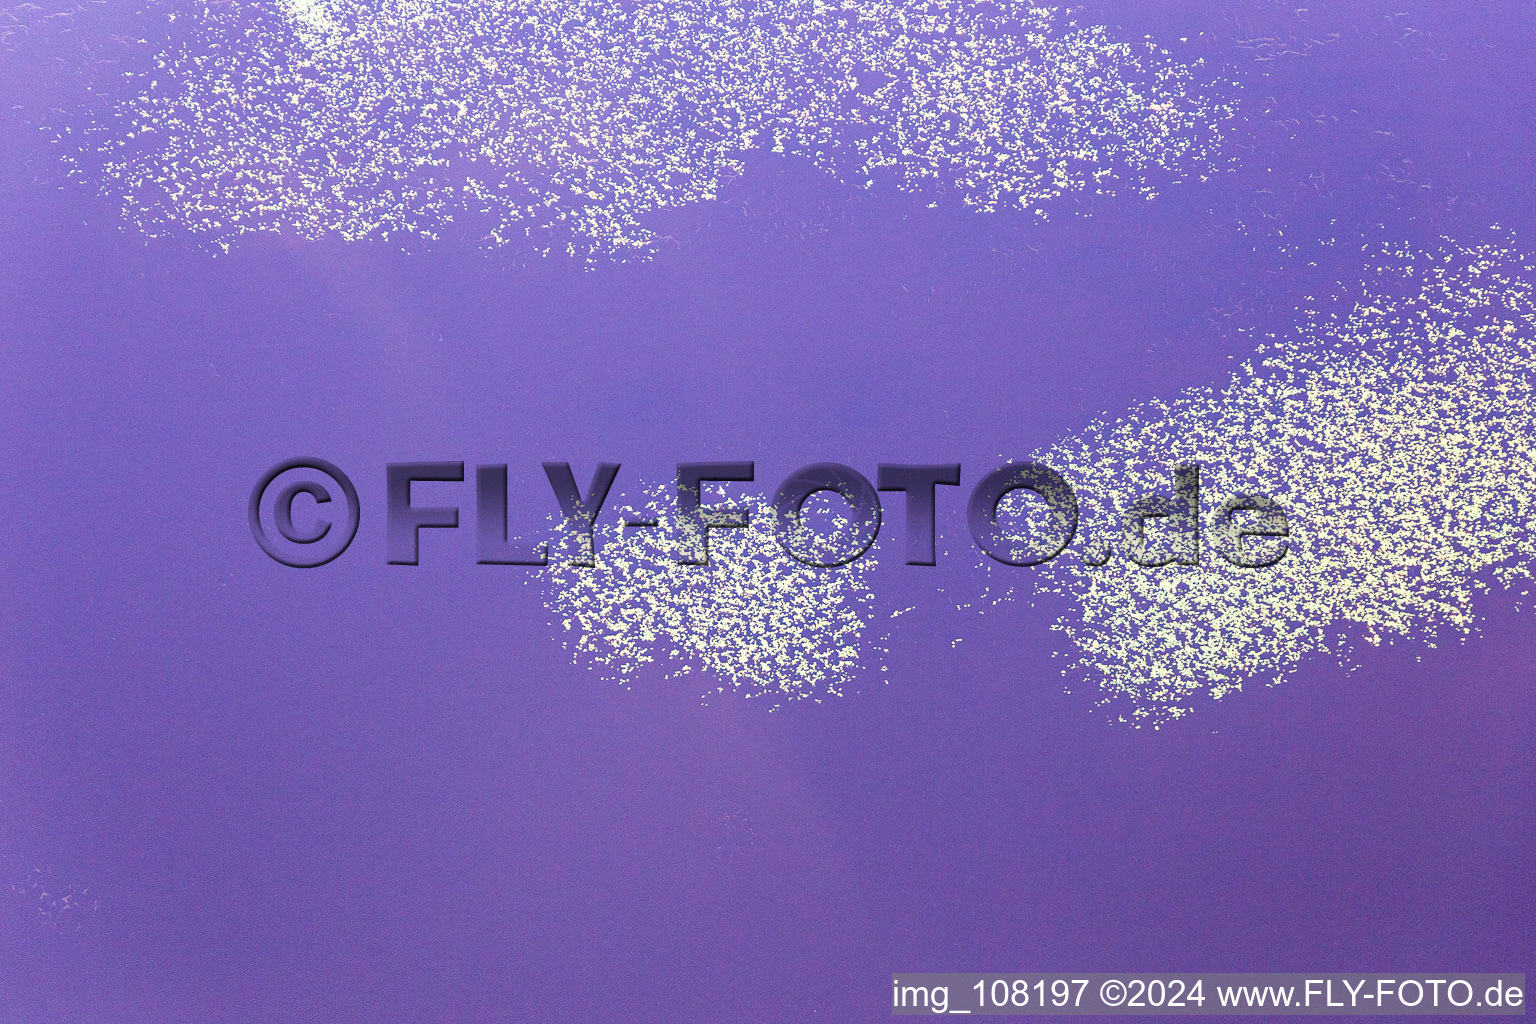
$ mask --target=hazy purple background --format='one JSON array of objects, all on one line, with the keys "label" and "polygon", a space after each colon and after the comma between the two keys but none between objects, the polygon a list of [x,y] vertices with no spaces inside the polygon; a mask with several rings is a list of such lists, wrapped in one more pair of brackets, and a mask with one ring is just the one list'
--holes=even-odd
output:
[{"label": "hazy purple background", "polygon": [[[895,622],[887,686],[777,714],[730,697],[699,706],[704,680],[643,677],[627,691],[572,663],[526,569],[474,566],[471,529],[426,534],[418,569],[383,564],[383,464],[410,458],[510,462],[516,516],[551,508],[538,460],[622,461],[621,483],[665,478],[678,459],[755,458],[763,488],[805,461],[963,461],[969,484],[1002,453],[1024,454],[1104,410],[1220,377],[1254,345],[1238,328],[1284,331],[1299,297],[1357,273],[1359,238],[1472,238],[1494,221],[1533,235],[1536,17],[1527,3],[1472,18],[1441,4],[1320,6],[1306,25],[1342,38],[1308,59],[1253,64],[1232,18],[1282,18],[1267,5],[1164,4],[1155,21],[1123,4],[1090,11],[1128,37],[1212,34],[1206,52],[1249,76],[1242,169],[1217,181],[1042,226],[881,196],[852,200],[802,167],[761,157],[722,205],[675,217],[681,245],[645,265],[585,272],[559,259],[525,268],[457,249],[407,257],[376,247],[255,241],[218,260],[120,230],[114,209],[56,181],[48,146],[14,116],[5,122],[0,261],[0,1020],[22,1022],[859,1021],[883,1019],[893,970],[1526,970],[1536,949],[1531,678],[1536,632],[1508,595],[1486,599],[1485,635],[1462,647],[1381,649],[1351,676],[1323,660],[1276,690],[1260,685],[1161,733],[1127,731],[1090,712],[1090,693],[1062,694],[1048,607],[963,617],[937,591],[980,592],[956,556],[948,569],[881,568],[882,591],[919,610]],[[271,563],[252,542],[243,514],[248,488],[273,461],[312,452],[346,468],[363,494],[363,525],[354,547],[328,568],[304,573]],[[49,919],[29,878],[55,893],[86,888],[100,908]],[[961,501],[945,493],[939,529],[964,551]],[[1428,38],[1403,42],[1382,15],[1406,7]],[[18,63],[3,82],[8,103],[33,86]],[[470,485],[417,488],[466,505]],[[1248,221],[1283,225],[1284,238],[1237,232]],[[1419,189],[1383,177],[1407,159]]]}]

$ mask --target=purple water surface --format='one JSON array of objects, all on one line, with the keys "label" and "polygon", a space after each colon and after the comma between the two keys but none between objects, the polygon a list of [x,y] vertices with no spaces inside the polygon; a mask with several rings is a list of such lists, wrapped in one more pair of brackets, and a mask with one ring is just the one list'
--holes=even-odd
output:
[{"label": "purple water surface", "polygon": [[[962,461],[969,478],[1128,403],[1220,379],[1262,331],[1285,330],[1302,296],[1359,274],[1359,239],[1472,237],[1496,223],[1533,235],[1536,22],[1528,7],[1361,3],[1320,6],[1307,30],[1341,37],[1314,55],[1259,63],[1233,42],[1268,5],[1094,5],[1082,16],[1128,36],[1207,37],[1207,58],[1242,66],[1248,127],[1236,170],[1146,201],[1130,196],[1043,224],[885,195],[855,197],[796,162],[761,155],[719,204],[669,215],[679,244],[646,263],[590,269],[556,258],[523,264],[450,245],[409,256],[380,245],[255,239],[220,257],[123,229],[114,205],[57,178],[49,143],[18,114],[0,124],[0,451],[0,1020],[21,1022],[858,1021],[883,1019],[893,970],[1522,971],[1536,952],[1536,776],[1530,684],[1536,633],[1510,594],[1487,597],[1482,632],[1464,645],[1384,647],[1351,674],[1325,659],[1157,732],[1116,728],[1058,675],[1049,601],[963,620],[938,591],[965,592],[970,562],[877,570],[891,604],[918,606],[892,631],[886,672],[844,699],[767,708],[725,696],[700,705],[700,680],[645,674],[626,690],[573,663],[527,569],[475,565],[471,529],[425,535],[419,568],[384,564],[384,463],[428,458],[510,464],[514,514],[530,520],[553,509],[539,461],[623,462],[621,482],[668,479],[677,460],[756,459],[762,489],[806,462]],[[274,461],[313,452],[347,469],[363,496],[363,524],[352,550],[322,571],[285,570],[253,545],[243,512],[250,485]],[[967,547],[960,497],[942,494],[939,528],[953,552]],[[1405,45],[1381,26],[1401,6],[1430,38]],[[0,75],[11,103],[30,89],[20,64]],[[470,484],[418,489],[467,506]],[[89,894],[61,915],[40,892]],[[1271,213],[1285,237],[1234,227]],[[1382,177],[1408,160],[1414,186]]]}]

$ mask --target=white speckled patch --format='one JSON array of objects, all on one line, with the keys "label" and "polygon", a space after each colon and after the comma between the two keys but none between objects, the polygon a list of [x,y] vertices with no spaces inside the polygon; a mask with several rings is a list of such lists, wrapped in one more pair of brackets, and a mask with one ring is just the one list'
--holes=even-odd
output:
[{"label": "white speckled patch", "polygon": [[[1345,623],[1372,645],[1408,637],[1431,645],[1446,631],[1464,636],[1476,626],[1472,597],[1492,579],[1507,585],[1530,575],[1536,505],[1536,273],[1523,253],[1495,245],[1463,247],[1448,242],[1428,252],[1399,246],[1379,252],[1353,311],[1336,317],[1307,312],[1295,337],[1273,345],[1220,389],[1191,390],[1170,401],[1152,401],[1036,454],[1072,479],[1083,503],[1082,527],[1073,548],[1042,570],[1038,582],[1071,598],[1078,610],[1057,622],[1068,643],[1066,677],[1089,682],[1126,722],[1155,725],[1188,714],[1201,694],[1220,699],[1257,677],[1277,682],[1316,652],[1350,658]],[[1274,495],[1290,513],[1292,551],[1273,568],[1237,569],[1207,550],[1199,567],[1144,568],[1117,556],[1100,568],[1084,564],[1084,535],[1106,541],[1118,531],[1113,498],[1170,489],[1169,469],[1175,463],[1202,463],[1202,502],[1207,522],[1222,499],[1243,491]],[[989,570],[997,596],[1030,584],[999,567]]]},{"label": "white speckled patch", "polygon": [[655,0],[642,4],[597,0],[267,0],[257,3],[208,3],[176,18],[152,75],[87,134],[69,133],[82,175],[122,202],[125,215],[150,235],[186,230],[223,250],[248,231],[420,243],[455,234],[489,247],[513,245],[595,261],[649,254],[656,243],[653,213],[713,199],[750,150],[800,155],[843,182],[862,188],[883,180],[985,211],[1012,208],[1044,216],[1052,200],[1067,193],[1155,193],[1160,185],[1212,171],[1232,89],[1150,42],[1114,41],[1102,27],[1079,27],[1055,10],[1016,2]]},{"label": "white speckled patch", "polygon": [[[734,498],[730,504],[750,510],[747,528],[709,530],[709,565],[680,565],[675,501],[670,487],[657,487],[636,507],[618,510],[621,518],[656,519],[656,527],[626,528],[617,520],[599,531],[596,567],[582,569],[551,558],[546,605],[574,635],[571,645],[576,658],[628,686],[644,665],[659,664],[672,676],[704,672],[714,693],[733,692],[777,706],[787,701],[843,696],[861,675],[872,677],[884,651],[870,629],[873,599],[868,580],[876,561],[874,552],[838,568],[811,568],[785,555],[774,532],[775,512],[762,496]],[[830,515],[820,521],[806,514],[822,536],[832,536],[843,519]]]}]

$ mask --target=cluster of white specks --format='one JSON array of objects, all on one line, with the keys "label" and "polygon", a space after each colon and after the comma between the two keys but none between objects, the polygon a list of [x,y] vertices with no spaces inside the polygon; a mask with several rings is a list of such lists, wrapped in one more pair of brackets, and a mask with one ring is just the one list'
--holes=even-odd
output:
[{"label": "cluster of white specks", "polygon": [[740,810],[733,810],[717,817],[714,822],[715,853],[721,860],[731,863],[740,863],[752,855],[755,847],[759,846],[760,830],[752,819]]},{"label": "cluster of white specks", "polygon": [[[1042,570],[1037,582],[1072,599],[1077,610],[1056,623],[1069,642],[1067,676],[1098,687],[1102,701],[1128,723],[1155,725],[1187,715],[1201,693],[1220,699],[1255,677],[1277,682],[1309,656],[1330,651],[1352,666],[1351,646],[1410,638],[1430,644],[1447,633],[1464,637],[1475,628],[1474,595],[1490,585],[1528,577],[1536,549],[1536,275],[1518,251],[1506,245],[1444,245],[1429,252],[1394,246],[1379,253],[1351,312],[1328,316],[1308,309],[1294,339],[1273,345],[1220,390],[1192,390],[1169,402],[1151,402],[1036,455],[1072,479],[1083,504],[1082,528],[1072,548]],[[1087,565],[1082,552],[1119,536],[1115,507],[1148,490],[1169,493],[1174,463],[1201,463],[1205,549],[1199,566],[1147,568],[1114,556],[1102,567]],[[1225,497],[1256,492],[1278,498],[1290,517],[1290,554],[1271,568],[1236,568],[1209,549],[1211,519]]]},{"label": "cluster of white specks", "polygon": [[1233,88],[1148,41],[1116,42],[1100,27],[1080,27],[1055,10],[1009,0],[649,0],[274,0],[210,3],[177,6],[166,44],[142,90],[106,114],[79,153],[78,172],[121,200],[126,215],[148,234],[188,231],[223,249],[247,231],[427,242],[451,234],[490,247],[512,245],[595,260],[648,254],[657,242],[653,214],[713,198],[754,149],[798,155],[850,185],[868,188],[881,180],[986,211],[1010,208],[1039,214],[1061,194],[1124,191],[1153,196],[1160,184],[1212,173]]},{"label": "cluster of white specks", "polygon": [[[734,692],[778,706],[791,701],[842,696],[879,662],[883,649],[869,633],[874,610],[868,576],[876,561],[872,551],[851,564],[834,568],[806,567],[785,554],[775,534],[775,512],[764,498],[733,498],[729,504],[749,510],[747,527],[710,530],[708,565],[677,564],[683,548],[676,522],[676,503],[669,487],[650,490],[638,507],[622,508],[613,526],[598,531],[595,567],[577,567],[551,556],[546,605],[575,636],[570,643],[577,660],[628,686],[644,665],[661,664],[670,678],[699,671],[715,681],[712,693]],[[813,519],[808,508],[806,521],[825,538],[845,523],[839,515]],[[655,527],[624,527],[623,520],[655,520]]]},{"label": "cluster of white specks", "polygon": [[79,931],[100,908],[99,898],[88,888],[61,884],[53,877],[51,872],[38,868],[32,870],[23,882],[10,884],[10,896],[20,902],[24,908],[35,915],[38,922],[47,928],[66,931]]}]

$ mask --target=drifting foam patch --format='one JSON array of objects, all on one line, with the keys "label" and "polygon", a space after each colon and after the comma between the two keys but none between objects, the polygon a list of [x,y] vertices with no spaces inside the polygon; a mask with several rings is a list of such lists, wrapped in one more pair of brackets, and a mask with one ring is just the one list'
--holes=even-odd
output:
[{"label": "drifting foam patch", "polygon": [[597,260],[649,254],[657,244],[654,213],[714,199],[753,149],[800,155],[843,182],[865,188],[888,176],[901,188],[951,196],[977,210],[1019,209],[1039,214],[1062,194],[1155,193],[1160,185],[1214,170],[1232,83],[1202,79],[1198,61],[1184,63],[1153,43],[1113,41],[1102,27],[1079,27],[1050,7],[968,0],[657,0],[639,5],[602,0],[266,0],[248,4],[210,3],[176,22],[145,88],[106,116],[75,166],[121,202],[126,216],[148,235],[187,230],[222,249],[247,232],[283,232],[306,238],[433,240],[455,231],[492,248],[510,244]]},{"label": "drifting foam patch", "polygon": [[[748,509],[749,521],[745,528],[710,530],[708,565],[679,565],[686,541],[677,524],[675,497],[669,487],[647,489],[643,502],[618,510],[618,520],[598,530],[595,566],[581,568],[551,556],[546,605],[576,637],[568,644],[577,660],[628,686],[647,665],[663,665],[669,678],[702,671],[717,681],[713,692],[763,699],[776,708],[786,702],[844,696],[861,673],[877,665],[885,649],[869,633],[873,601],[868,579],[876,560],[873,551],[848,565],[828,569],[805,566],[785,554],[775,534],[776,512],[761,495],[732,498],[730,505]],[[804,520],[825,543],[832,544],[846,520],[823,507],[807,504]],[[655,527],[625,528],[624,520],[655,520]]]},{"label": "drifting foam patch", "polygon": [[[1536,520],[1536,274],[1522,254],[1502,245],[1460,246],[1447,242],[1437,249],[1385,248],[1363,284],[1363,295],[1346,316],[1308,312],[1295,340],[1276,344],[1219,390],[1189,390],[1172,402],[1152,401],[1109,423],[1103,421],[1035,456],[1072,479],[1084,506],[1074,550],[1041,569],[1041,586],[1070,596],[1078,610],[1055,624],[1072,644],[1066,676],[1088,679],[1126,723],[1156,725],[1188,714],[1201,693],[1220,700],[1257,676],[1279,682],[1307,658],[1327,651],[1354,665],[1348,624],[1371,645],[1408,637],[1431,645],[1444,633],[1467,635],[1477,626],[1472,599],[1493,579],[1505,586],[1529,577],[1536,548],[1531,527]],[[1086,544],[1119,536],[1117,513],[1108,499],[1171,489],[1174,463],[1200,463],[1206,514],[1226,496],[1254,492],[1277,497],[1290,516],[1290,553],[1272,568],[1238,569],[1206,551],[1199,566],[1146,568],[1116,557],[1100,568],[1084,564]]]}]

